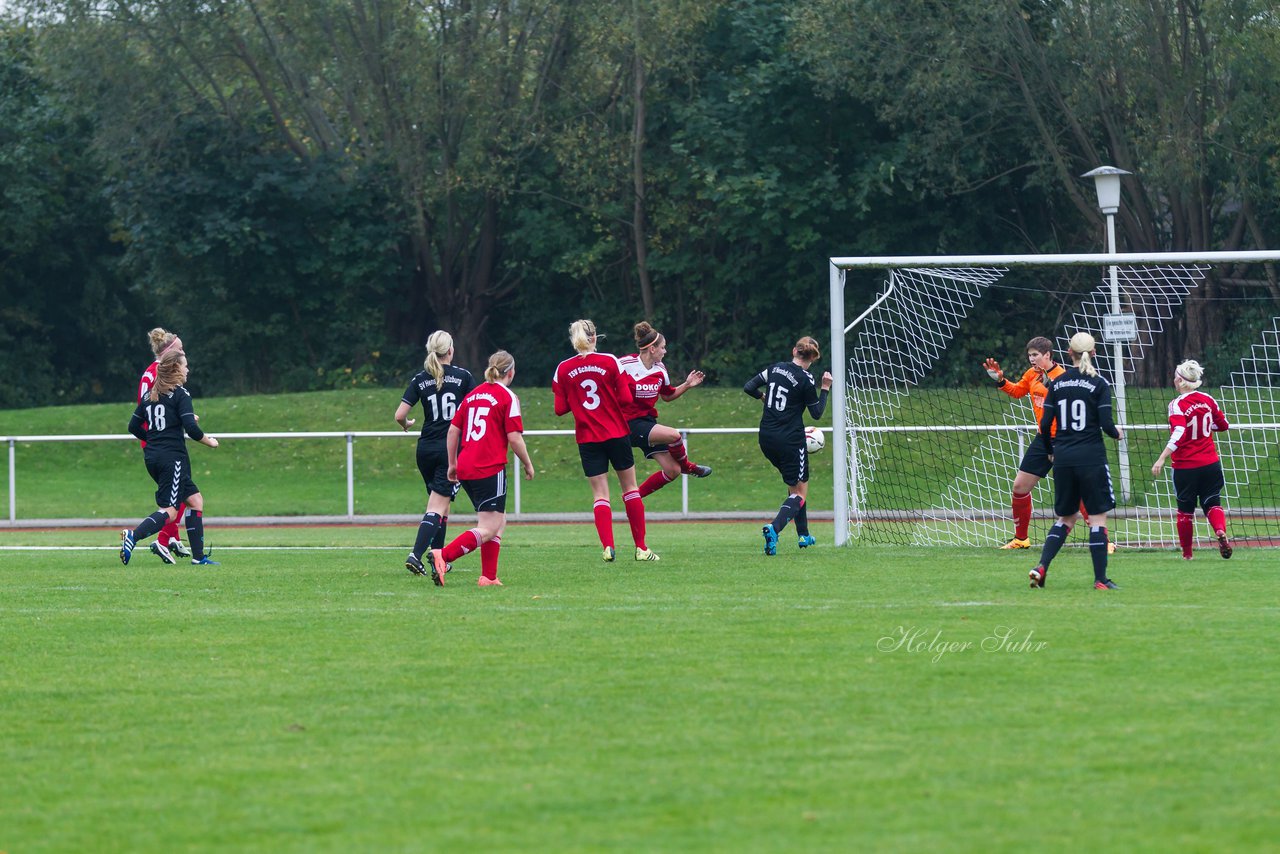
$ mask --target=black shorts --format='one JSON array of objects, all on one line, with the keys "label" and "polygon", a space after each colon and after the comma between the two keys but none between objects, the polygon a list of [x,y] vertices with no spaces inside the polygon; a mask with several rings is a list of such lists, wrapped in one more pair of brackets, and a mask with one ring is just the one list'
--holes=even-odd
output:
[{"label": "black shorts", "polygon": [[476,480],[466,480],[461,482],[461,486],[468,494],[477,512],[505,512],[506,498],[506,475],[505,469],[489,477]]},{"label": "black shorts", "polygon": [[779,439],[762,432],[759,436],[759,445],[764,455],[779,472],[785,484],[790,486],[809,481],[809,470],[807,449],[803,438],[797,443],[793,441]]},{"label": "black shorts", "polygon": [[1050,472],[1052,465],[1041,434],[1037,432],[1028,446],[1019,465],[1019,470],[1043,479]]},{"label": "black shorts", "polygon": [[1105,463],[1079,466],[1054,466],[1055,512],[1060,518],[1078,514],[1082,502],[1088,515],[1106,514],[1116,506],[1109,473],[1109,468]]},{"label": "black shorts", "polygon": [[1206,513],[1208,509],[1221,504],[1221,493],[1225,483],[1221,462],[1215,462],[1208,465],[1187,469],[1173,469],[1173,481],[1178,511],[1184,513],[1193,513],[1198,502]]},{"label": "black shorts", "polygon": [[443,443],[420,440],[417,445],[416,462],[428,492],[439,494],[453,500],[459,488],[459,484],[448,480],[447,475],[448,465],[447,450]]},{"label": "black shorts", "polygon": [[581,460],[584,473],[588,478],[607,473],[610,465],[619,472],[634,468],[634,460],[629,437],[621,437],[600,442],[583,443],[578,445]]},{"label": "black shorts", "polygon": [[648,440],[653,428],[657,426],[657,420],[652,418],[642,418],[629,421],[631,447],[641,450],[645,457],[651,459],[657,454],[668,451],[668,445],[653,446]]},{"label": "black shorts", "polygon": [[185,455],[146,455],[144,459],[149,473],[158,486],[155,495],[156,505],[161,508],[178,507],[190,496],[199,493],[199,489],[191,478],[189,458]]}]

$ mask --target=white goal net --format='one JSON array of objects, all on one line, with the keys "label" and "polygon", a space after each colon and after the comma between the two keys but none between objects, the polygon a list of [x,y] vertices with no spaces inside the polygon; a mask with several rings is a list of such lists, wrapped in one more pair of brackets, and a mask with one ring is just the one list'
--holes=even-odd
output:
[{"label": "white goal net", "polygon": [[[1029,299],[1056,299],[1062,304],[1061,323],[1054,329],[1008,330],[1014,346],[998,355],[1011,381],[1028,368],[1022,343],[1037,335],[1053,339],[1060,362],[1071,334],[1086,330],[1099,340],[1098,367],[1115,388],[1116,418],[1126,429],[1126,441],[1109,444],[1118,507],[1109,524],[1114,540],[1127,545],[1170,544],[1174,535],[1174,505],[1170,472],[1153,479],[1149,468],[1168,437],[1166,406],[1174,394],[1168,383],[1145,389],[1134,384],[1137,369],[1215,264],[1278,260],[1280,253],[1208,253],[1196,254],[831,259],[834,454],[836,463],[836,543],[855,537],[900,544],[994,546],[1011,538],[1010,487],[1025,449],[1036,430],[1029,397],[1014,399],[992,388],[978,364],[971,365],[973,381],[935,381],[973,310],[993,287],[1025,290]],[[1204,389],[1217,397],[1233,427],[1217,439],[1228,487],[1222,496],[1236,538],[1280,544],[1280,444],[1278,320],[1273,320],[1235,372],[1210,379]],[[846,325],[844,297],[847,270],[880,277],[877,297],[866,310]],[[1052,476],[1034,490],[1035,524],[1042,535],[1052,512]],[[1084,282],[1077,291],[1054,291],[1044,284],[1073,278]]]}]

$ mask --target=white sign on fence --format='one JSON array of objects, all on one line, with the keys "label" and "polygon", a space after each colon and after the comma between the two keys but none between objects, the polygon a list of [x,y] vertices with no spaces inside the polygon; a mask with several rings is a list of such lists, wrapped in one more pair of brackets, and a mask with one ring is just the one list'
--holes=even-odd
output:
[{"label": "white sign on fence", "polygon": [[1103,340],[1108,343],[1119,343],[1136,341],[1138,337],[1138,332],[1136,315],[1129,313],[1103,315]]}]

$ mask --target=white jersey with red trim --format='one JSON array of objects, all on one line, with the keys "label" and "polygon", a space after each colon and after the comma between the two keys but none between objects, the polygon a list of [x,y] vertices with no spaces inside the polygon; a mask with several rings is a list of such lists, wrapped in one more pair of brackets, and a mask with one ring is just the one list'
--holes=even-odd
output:
[{"label": "white jersey with red trim", "polygon": [[623,405],[623,414],[628,421],[642,418],[657,419],[656,402],[674,391],[667,370],[662,362],[657,362],[650,368],[646,368],[638,353],[620,357],[619,363],[632,387],[633,401],[630,405]]},{"label": "white jersey with red trim", "polygon": [[1177,397],[1169,403],[1168,418],[1172,433],[1170,445],[1174,447],[1170,458],[1172,467],[1176,469],[1196,468],[1218,462],[1219,458],[1213,434],[1229,429],[1229,424],[1214,398],[1204,392],[1192,391]]},{"label": "white jersey with red trim", "polygon": [[517,396],[501,383],[484,382],[466,395],[450,422],[461,431],[457,465],[457,477],[461,480],[479,480],[492,476],[505,468],[508,458],[508,433],[523,432],[520,402]]},{"label": "white jersey with red trim", "polygon": [[600,442],[629,436],[629,426],[621,408],[633,402],[631,385],[616,356],[606,353],[593,352],[574,356],[560,363],[554,374],[552,383],[556,415],[562,415],[572,412],[574,417],[576,441],[580,444]]}]

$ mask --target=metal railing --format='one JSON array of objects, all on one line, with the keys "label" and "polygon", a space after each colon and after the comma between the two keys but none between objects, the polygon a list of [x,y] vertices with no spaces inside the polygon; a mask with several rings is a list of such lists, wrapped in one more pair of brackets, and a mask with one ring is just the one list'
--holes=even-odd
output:
[{"label": "metal railing", "polygon": [[[355,519],[355,440],[359,438],[387,438],[408,437],[416,441],[418,433],[398,431],[324,431],[318,432],[273,432],[217,433],[218,440],[305,439],[343,439],[346,447],[345,469],[346,479],[346,518]],[[17,522],[17,506],[16,451],[18,443],[77,442],[138,442],[135,436],[114,434],[83,434],[79,435],[46,435],[0,436],[8,447],[9,523]],[[689,428],[680,430],[682,439],[687,441],[689,434],[757,434],[757,427],[745,428]],[[517,471],[510,481],[513,485],[513,514],[520,515],[522,507],[522,479]],[[552,430],[526,430],[524,437],[574,437],[573,429]],[[689,491],[687,478],[681,478],[681,515],[689,515]]]}]

